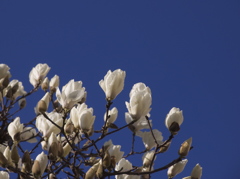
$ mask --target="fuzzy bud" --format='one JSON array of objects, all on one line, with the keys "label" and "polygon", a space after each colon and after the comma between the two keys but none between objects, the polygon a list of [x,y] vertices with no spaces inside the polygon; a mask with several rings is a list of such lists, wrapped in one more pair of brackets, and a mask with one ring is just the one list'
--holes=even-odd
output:
[{"label": "fuzzy bud", "polygon": [[192,144],[192,138],[189,138],[189,139],[182,143],[181,148],[180,146],[179,152],[178,152],[181,157],[186,157],[187,156]]}]

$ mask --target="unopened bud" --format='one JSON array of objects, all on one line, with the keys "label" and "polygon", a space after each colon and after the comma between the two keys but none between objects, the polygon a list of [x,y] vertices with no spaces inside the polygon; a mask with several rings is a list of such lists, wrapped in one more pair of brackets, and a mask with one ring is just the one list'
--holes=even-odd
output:
[{"label": "unopened bud", "polygon": [[180,127],[178,123],[176,122],[174,122],[170,125],[169,130],[173,135],[176,135],[177,133],[180,129]]},{"label": "unopened bud", "polygon": [[72,148],[71,147],[69,143],[66,143],[63,148],[63,156],[66,157],[68,155]]},{"label": "unopened bud", "polygon": [[20,158],[18,153],[17,146],[15,145],[13,145],[13,147],[11,151],[11,156],[12,162],[16,165],[17,165]]},{"label": "unopened bud", "polygon": [[41,85],[41,87],[43,91],[47,91],[49,87],[49,82],[48,77],[46,77]]},{"label": "unopened bud", "polygon": [[39,161],[35,160],[33,166],[32,167],[32,171],[34,178],[38,178],[37,179],[41,177],[41,169]]},{"label": "unopened bud", "polygon": [[64,152],[63,147],[61,142],[58,142],[58,157],[62,158],[64,156]]},{"label": "unopened bud", "polygon": [[4,168],[8,166],[9,162],[8,161],[5,157],[1,151],[0,153],[0,166]]},{"label": "unopened bud", "polygon": [[74,126],[70,119],[69,119],[64,127],[64,130],[67,135],[71,135],[73,133],[74,127]]},{"label": "unopened bud", "polygon": [[103,174],[103,166],[101,161],[98,163],[100,163],[97,170],[96,175],[97,178],[102,178]]},{"label": "unopened bud", "polygon": [[54,142],[50,145],[48,157],[50,159],[48,160],[55,161],[57,160],[58,152],[58,144],[55,142]]},{"label": "unopened bud", "polygon": [[22,165],[23,163],[22,168],[22,172],[30,173],[31,172],[32,164],[32,163],[29,152],[27,151],[25,151],[23,156],[22,159]]},{"label": "unopened bud", "polygon": [[94,178],[99,167],[100,163],[98,161],[98,163],[94,165],[86,172],[85,179],[94,179]]},{"label": "unopened bud", "polygon": [[47,105],[45,101],[41,100],[40,100],[37,105],[37,111],[41,113],[45,113],[47,110]]},{"label": "unopened bud", "polygon": [[18,102],[20,109],[21,109],[25,108],[26,104],[26,100],[27,99],[23,98],[18,101]]},{"label": "unopened bud", "polygon": [[182,143],[181,148],[180,146],[179,152],[178,152],[181,157],[186,157],[187,156],[192,144],[192,138],[189,138],[189,139]]},{"label": "unopened bud", "polygon": [[160,151],[159,149],[159,153],[163,153],[167,151],[171,143],[172,142],[167,142],[165,145],[161,146]]}]

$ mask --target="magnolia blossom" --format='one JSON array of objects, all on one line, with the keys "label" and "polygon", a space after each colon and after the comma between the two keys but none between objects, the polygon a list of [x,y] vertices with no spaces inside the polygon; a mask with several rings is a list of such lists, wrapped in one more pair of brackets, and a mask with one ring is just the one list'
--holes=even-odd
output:
[{"label": "magnolia blossom", "polygon": [[[39,115],[36,119],[36,126],[38,129],[38,130],[44,135],[42,136],[47,138],[51,135],[52,131],[55,135],[56,134],[60,133],[61,130],[42,115]],[[60,127],[64,126],[63,125],[63,122],[62,115],[56,112],[47,113],[46,111],[46,115],[56,124]]]},{"label": "magnolia blossom", "polygon": [[95,120],[95,116],[93,116],[93,109],[91,108],[87,108],[87,106],[84,102],[83,104],[78,104],[76,108],[74,106],[72,109],[70,113],[70,117],[72,122],[73,123],[75,128],[80,129],[86,132],[90,130],[92,127]]},{"label": "magnolia blossom", "polygon": [[191,177],[194,179],[201,179],[202,173],[202,168],[198,163],[193,169],[191,173]]},{"label": "magnolia blossom", "polygon": [[[143,142],[145,146],[145,148],[149,150],[156,146],[156,143],[152,135],[151,131],[148,132],[146,131],[144,132],[142,132],[138,133],[138,136],[142,137]],[[163,143],[162,141],[163,139],[162,133],[156,129],[152,130],[153,133],[157,142],[159,145]]]},{"label": "magnolia blossom", "polygon": [[49,85],[51,91],[54,92],[56,91],[56,89],[59,85],[59,77],[60,76],[56,75],[52,78],[51,79]]},{"label": "magnolia blossom", "polygon": [[[166,127],[171,131],[173,130],[173,132],[177,132],[179,129],[179,127],[182,123],[184,118],[183,117],[182,111],[179,110],[181,109],[174,107],[169,111],[169,112],[166,117],[165,122]],[[178,128],[177,126],[176,129],[174,129],[173,124],[176,123],[178,124]]]},{"label": "magnolia blossom", "polygon": [[81,81],[77,81],[75,82],[74,80],[70,80],[62,89],[62,94],[59,89],[60,88],[57,88],[56,95],[58,101],[62,106],[63,108],[70,109],[76,104],[81,101],[84,97],[85,93],[85,89],[86,88],[82,87],[82,83]]},{"label": "magnolia blossom", "polygon": [[46,63],[44,64],[39,63],[38,65],[37,65],[33,68],[32,69],[30,72],[29,77],[30,82],[35,88],[37,84],[41,83],[46,76],[50,69],[50,68]]},{"label": "magnolia blossom", "polygon": [[[141,131],[140,130],[144,129],[148,129],[150,128],[145,116],[143,116],[138,120],[136,121],[131,125],[129,127],[132,131],[133,132],[138,135],[140,134],[137,134]],[[133,120],[134,122],[134,120],[130,114],[126,112],[125,115],[125,120],[127,124],[131,123]],[[152,126],[152,122],[153,121],[149,120],[151,126]]]},{"label": "magnolia blossom", "polygon": [[[114,123],[117,118],[118,114],[118,111],[116,107],[112,108],[114,109],[109,110],[108,114],[109,116],[109,118],[107,120],[107,125],[111,125],[109,124]],[[106,112],[104,116],[104,121],[106,121]]]},{"label": "magnolia blossom", "polygon": [[10,178],[8,172],[2,171],[0,171],[0,178],[3,179],[9,179]]},{"label": "magnolia blossom", "polygon": [[[116,171],[120,171],[122,172],[127,171],[132,169],[132,165],[129,161],[124,158],[122,158],[118,163],[115,168]],[[131,175],[124,174],[120,175],[116,175],[115,178],[118,179],[140,179],[141,176],[139,175]]]},{"label": "magnolia blossom", "polygon": [[26,93],[22,84],[22,82],[20,82],[17,80],[12,80],[4,90],[3,92],[3,96],[5,96],[13,100],[15,100],[17,97],[25,95]]},{"label": "magnolia blossom", "polygon": [[20,141],[20,134],[23,130],[23,126],[24,128],[23,124],[20,123],[20,118],[18,117],[14,119],[14,121],[9,124],[8,128],[8,132],[11,137],[13,141]]},{"label": "magnolia blossom", "polygon": [[106,75],[105,75],[103,80],[99,81],[99,84],[101,88],[102,88],[105,93],[106,97],[106,99],[110,101],[116,98],[117,95],[123,90],[125,77],[126,76],[126,72],[121,70],[122,69],[118,69],[114,71],[109,70]]},{"label": "magnolia blossom", "polygon": [[120,151],[121,149],[121,145],[113,145],[112,141],[110,140],[104,143],[104,147],[108,150],[110,157],[113,158],[115,163],[118,163],[122,157],[124,153],[125,152]]},{"label": "magnolia blossom", "polygon": [[183,171],[188,161],[189,160],[185,159],[175,164],[168,168],[168,169],[167,173],[170,178],[176,177],[175,176]]},{"label": "magnolia blossom", "polygon": [[126,102],[126,106],[128,110],[134,120],[138,120],[142,117],[147,115],[150,111],[151,109],[150,107],[152,102],[151,91],[149,87],[148,87],[143,83],[138,83],[134,85],[130,93],[130,103]]},{"label": "magnolia blossom", "polygon": [[46,154],[45,155],[43,151],[42,153],[37,156],[34,162],[32,169],[33,174],[35,177],[36,178],[40,178],[43,174],[47,166],[48,160],[48,158]]}]

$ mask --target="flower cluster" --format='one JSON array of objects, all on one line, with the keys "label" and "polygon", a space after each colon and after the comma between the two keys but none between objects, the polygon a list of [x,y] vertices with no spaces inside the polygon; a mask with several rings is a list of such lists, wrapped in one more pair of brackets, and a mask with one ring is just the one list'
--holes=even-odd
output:
[{"label": "flower cluster", "polygon": [[[103,120],[98,120],[93,107],[88,107],[87,98],[87,93],[82,81],[76,81],[72,79],[60,89],[60,77],[56,74],[50,79],[47,75],[51,68],[46,64],[38,64],[29,72],[29,80],[33,87],[29,92],[25,92],[23,83],[15,79],[11,80],[10,68],[4,64],[0,64],[0,105],[1,109],[0,128],[0,167],[5,170],[0,172],[0,178],[6,179],[10,178],[9,172],[17,173],[18,178],[31,178],[38,179],[47,177],[50,179],[61,177],[61,174],[70,178],[83,178],[87,179],[102,178],[109,178],[114,175],[116,179],[131,179],[150,178],[153,173],[168,168],[166,174],[171,179],[183,171],[188,161],[187,157],[189,152],[192,148],[192,136],[183,142],[178,151],[178,158],[162,167],[156,166],[155,162],[159,154],[167,151],[174,138],[179,132],[184,119],[182,110],[178,108],[174,107],[170,110],[165,119],[165,124],[169,132],[169,137],[164,141],[162,132],[155,128],[153,119],[150,119],[150,115],[152,102],[152,95],[150,87],[141,82],[134,84],[129,94],[129,101],[125,102],[126,106],[125,113],[125,120],[117,120],[120,110],[113,106],[113,102],[123,89],[125,84],[126,72],[120,69],[113,71],[109,70],[102,80],[98,81],[100,86],[104,92],[107,101],[106,109],[103,113]],[[34,114],[31,119],[19,120],[18,112],[25,109],[28,96],[33,95],[42,88],[42,94],[40,100],[35,103]],[[119,133],[128,128],[131,135],[129,142],[132,142],[129,153],[123,151],[124,147],[119,144],[123,141],[118,141],[109,138],[112,134]],[[202,168],[198,163],[193,169],[190,176],[184,178],[186,179],[201,179],[202,173]],[[135,148],[135,141],[139,139],[142,141],[142,148]],[[136,155],[142,157],[142,162],[138,163],[132,158]],[[95,124],[96,121],[103,124],[100,129]],[[124,124],[120,127],[115,123],[122,123]],[[29,113],[28,118],[33,114]],[[31,144],[23,145],[26,142]]]}]

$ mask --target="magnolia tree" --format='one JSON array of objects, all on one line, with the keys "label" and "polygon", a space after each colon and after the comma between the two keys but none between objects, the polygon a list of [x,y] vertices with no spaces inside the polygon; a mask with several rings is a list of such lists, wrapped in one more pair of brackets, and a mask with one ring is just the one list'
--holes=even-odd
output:
[{"label": "magnolia tree", "polygon": [[[119,93],[123,90],[126,73],[120,69],[113,71],[109,71],[99,83],[106,96],[106,110],[103,121],[97,121],[102,123],[101,129],[95,129],[94,124],[96,116],[94,116],[93,109],[88,107],[86,103],[87,92],[80,81],[71,80],[59,90],[59,78],[56,74],[50,81],[46,76],[51,68],[46,64],[39,64],[30,71],[29,80],[33,87],[32,91],[26,92],[21,82],[17,80],[11,80],[10,68],[4,64],[0,64],[0,104],[1,108],[0,117],[0,164],[1,168],[0,179],[10,178],[12,172],[19,178],[25,179],[32,178],[38,179],[43,178],[50,178],[48,179],[60,178],[64,175],[68,178],[82,178],[89,179],[114,177],[117,179],[146,179],[151,177],[151,174],[165,170],[168,179],[172,179],[183,170],[188,161],[186,158],[192,147],[192,137],[183,142],[178,151],[179,157],[163,166],[159,167],[154,166],[157,155],[167,151],[174,137],[180,131],[180,126],[183,122],[183,116],[182,112],[179,108],[173,107],[167,115],[165,120],[165,124],[169,131],[169,138],[163,142],[162,133],[157,129],[153,128],[152,122],[149,118],[151,109],[152,99],[151,90],[143,83],[138,83],[134,84],[129,94],[130,98],[126,105],[128,112],[125,113],[125,122],[120,128],[114,123],[118,116],[118,111],[116,107],[113,107],[113,102]],[[40,89],[44,90],[45,94],[36,104],[35,110],[36,116],[31,120],[26,123],[22,123],[20,118],[18,112],[25,109],[28,96],[32,95]],[[121,147],[113,137],[111,140],[106,140],[106,136],[110,136],[114,133],[121,133],[123,128],[128,128],[132,133],[132,143],[127,154],[121,151]],[[184,178],[186,179],[200,179],[202,174],[202,167],[198,164],[193,169],[190,176]],[[135,151],[134,146],[135,136],[141,137],[145,147],[140,151]],[[142,163],[138,166],[134,166],[129,159],[133,154],[142,158]],[[31,143],[31,145],[23,145],[23,142]],[[102,140],[103,146],[99,145]]]}]

